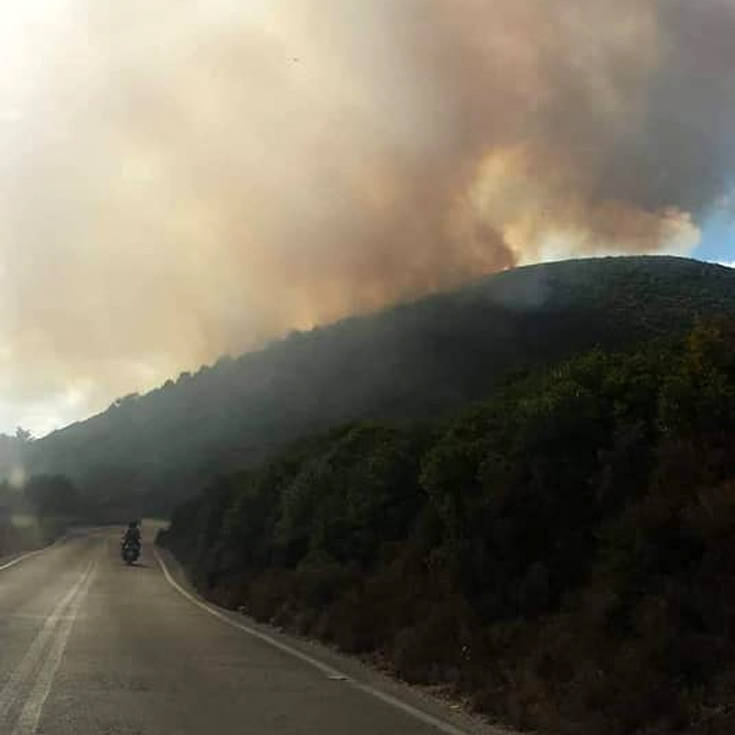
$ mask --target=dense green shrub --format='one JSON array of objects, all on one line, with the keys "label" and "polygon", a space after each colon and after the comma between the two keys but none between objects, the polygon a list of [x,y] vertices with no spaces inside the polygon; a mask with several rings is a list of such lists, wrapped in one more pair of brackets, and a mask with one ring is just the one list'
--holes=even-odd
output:
[{"label": "dense green shrub", "polygon": [[345,650],[371,654],[409,681],[443,684],[472,696],[476,706],[518,726],[568,734],[719,733],[732,732],[735,670],[731,655],[735,642],[735,330],[725,321],[698,325],[682,340],[657,341],[620,354],[595,349],[542,374],[520,377],[451,421],[424,425],[353,424],[305,441],[256,471],[219,478],[205,492],[177,510],[161,540],[180,557],[205,593],[225,604],[245,607],[253,616],[332,641]]}]

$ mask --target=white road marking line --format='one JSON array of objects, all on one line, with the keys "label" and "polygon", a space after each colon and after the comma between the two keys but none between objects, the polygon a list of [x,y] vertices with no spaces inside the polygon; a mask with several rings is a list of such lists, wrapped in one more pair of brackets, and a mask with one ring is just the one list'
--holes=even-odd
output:
[{"label": "white road marking line", "polygon": [[44,547],[23,554],[0,566],[0,571],[8,569],[25,560],[40,554],[57,546],[67,540],[67,535],[65,534],[54,542]]},{"label": "white road marking line", "polygon": [[431,726],[448,735],[467,735],[466,731],[460,729],[367,684],[358,682],[336,669],[323,663],[318,660],[247,625],[235,621],[212,606],[196,598],[174,580],[158,550],[154,548],[154,553],[166,579],[171,586],[192,603],[230,626],[240,630],[260,640],[281,651],[306,663],[324,673],[328,678],[341,681],[364,693],[372,696]]},{"label": "white road marking line", "polygon": [[319,670],[329,678],[336,677],[347,679],[344,674],[312,657],[276,640],[271,637],[244,624],[236,622],[215,608],[197,599],[177,583],[170,574],[168,568],[156,549],[154,549],[154,553],[168,582],[181,594],[194,604],[227,624],[265,642],[274,647],[303,661]]},{"label": "white road marking line", "polygon": [[37,555],[46,549],[39,549],[34,551],[23,554],[6,563],[0,567],[0,572],[7,569],[27,559]]},{"label": "white road marking line", "polygon": [[14,670],[10,677],[0,692],[0,720],[4,717],[16,698],[20,688],[38,663],[45,647],[52,636],[56,627],[69,604],[84,582],[89,571],[88,567],[71,589],[61,600],[46,619],[44,624],[36,636],[20,663]]},{"label": "white road marking line", "polygon": [[70,605],[70,613],[57,628],[50,650],[39,672],[34,685],[19,716],[11,735],[34,735],[38,727],[44,705],[49,694],[57,671],[62,659],[75,621],[88,589],[93,579],[96,564],[94,561],[85,573],[82,584],[77,590],[76,595]]}]

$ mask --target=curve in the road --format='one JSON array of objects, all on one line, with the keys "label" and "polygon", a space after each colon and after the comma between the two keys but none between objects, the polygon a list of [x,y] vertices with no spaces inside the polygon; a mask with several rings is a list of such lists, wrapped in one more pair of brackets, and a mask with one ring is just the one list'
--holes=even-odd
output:
[{"label": "curve in the road", "polygon": [[4,735],[96,735],[101,732],[118,735],[153,734],[199,735],[203,732],[306,735],[427,735],[431,732],[453,735],[502,732],[481,722],[470,722],[411,691],[364,669],[358,662],[280,634],[202,599],[187,583],[174,559],[152,547],[152,532],[146,534],[142,562],[131,568],[120,563],[117,529],[102,529],[74,536],[42,551],[12,559],[0,578],[0,731]]},{"label": "curve in the road", "polygon": [[321,662],[321,661],[243,623],[233,620],[216,608],[197,598],[182,587],[173,577],[157,549],[153,549],[155,556],[168,583],[178,592],[193,604],[215,617],[224,623],[260,640],[277,649],[314,667],[331,679],[340,680],[360,691],[396,708],[422,722],[448,735],[466,735],[465,732],[450,724],[440,720],[427,713],[423,712],[417,708],[371,686],[357,681],[336,669]]}]

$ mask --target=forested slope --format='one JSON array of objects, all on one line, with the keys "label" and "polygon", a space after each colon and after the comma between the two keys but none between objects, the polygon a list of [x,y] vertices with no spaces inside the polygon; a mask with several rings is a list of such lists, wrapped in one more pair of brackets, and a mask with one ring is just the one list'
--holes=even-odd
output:
[{"label": "forested slope", "polygon": [[717,735],[735,732],[735,416],[735,327],[727,320],[697,326],[685,339],[655,341],[624,352],[590,351],[546,372],[513,380],[489,399],[449,420],[427,423],[359,422],[301,442],[258,468],[214,479],[201,494],[180,507],[160,539],[184,563],[200,590],[212,599],[265,620],[375,658],[407,680],[449,687],[480,709],[517,726],[549,733],[610,735],[682,732]]},{"label": "forested slope", "polygon": [[580,260],[526,267],[487,277],[467,287],[291,336],[259,352],[223,360],[192,375],[185,374],[146,395],[122,398],[100,415],[57,432],[29,445],[26,459],[30,473],[64,474],[113,516],[134,507],[137,512],[165,512],[215,473],[250,466],[297,437],[348,421],[369,417],[425,417],[439,415],[472,399],[484,397],[508,374],[552,362],[596,345],[615,347],[687,329],[696,317],[735,312],[735,270],[667,256]]}]

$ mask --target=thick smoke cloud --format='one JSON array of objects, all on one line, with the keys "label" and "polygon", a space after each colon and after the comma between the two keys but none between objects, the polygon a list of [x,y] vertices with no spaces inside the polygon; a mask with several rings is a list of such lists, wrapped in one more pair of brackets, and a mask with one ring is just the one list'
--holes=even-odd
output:
[{"label": "thick smoke cloud", "polygon": [[698,223],[730,190],[735,154],[729,128],[735,119],[735,6],[728,0],[493,0],[209,0],[155,0],[102,3],[85,0],[27,0],[5,10],[0,38],[10,58],[0,77],[0,271],[4,298],[0,327],[0,427],[23,421],[41,430],[102,407],[117,395],[152,386],[178,371],[260,343],[270,336],[457,283],[471,276],[539,259],[612,252],[689,252],[698,240]]}]

